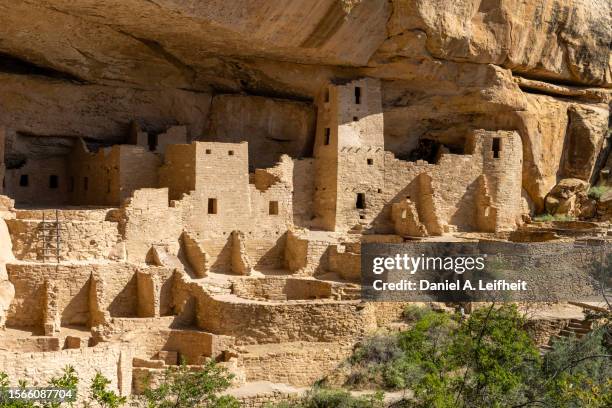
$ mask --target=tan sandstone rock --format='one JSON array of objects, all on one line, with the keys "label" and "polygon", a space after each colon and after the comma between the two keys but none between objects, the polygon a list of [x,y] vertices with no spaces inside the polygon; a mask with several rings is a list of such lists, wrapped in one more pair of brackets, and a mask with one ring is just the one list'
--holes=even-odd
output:
[{"label": "tan sandstone rock", "polygon": [[612,23],[610,13],[611,3],[607,0],[567,0],[551,2],[532,1],[496,0],[478,2],[434,0],[395,0],[394,11],[388,27],[392,37],[410,31],[422,31],[426,37],[426,49],[436,58],[502,65],[516,71],[543,78],[568,80],[599,85],[609,84],[612,80],[608,45],[612,36],[609,28]]},{"label": "tan sandstone rock", "polygon": [[547,213],[555,215],[561,215],[576,216],[580,215],[583,203],[588,200],[587,195],[589,184],[583,180],[575,179],[562,179],[549,193],[546,197],[545,201]]},{"label": "tan sandstone rock", "polygon": [[602,195],[598,201],[597,206],[597,215],[603,220],[608,220],[608,221],[612,220],[612,189],[606,192]]}]

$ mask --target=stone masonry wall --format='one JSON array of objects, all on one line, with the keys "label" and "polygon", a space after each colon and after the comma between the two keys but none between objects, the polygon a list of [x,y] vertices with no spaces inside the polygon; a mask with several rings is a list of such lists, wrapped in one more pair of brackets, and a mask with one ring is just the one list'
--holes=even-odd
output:
[{"label": "stone masonry wall", "polygon": [[8,375],[13,386],[17,386],[18,379],[26,379],[29,386],[47,386],[49,380],[53,377],[60,377],[63,373],[63,369],[67,366],[73,366],[79,379],[78,388],[78,401],[82,401],[89,393],[88,389],[97,370],[110,380],[109,388],[118,392],[123,395],[129,395],[131,391],[131,350],[124,344],[117,343],[113,344],[103,344],[89,348],[73,349],[51,352],[25,353],[4,352],[0,350],[0,367]]},{"label": "stone masonry wall", "polygon": [[268,381],[275,383],[290,384],[294,386],[310,386],[336,368],[352,353],[352,343],[307,343],[297,342],[295,343],[286,343],[273,348],[266,346],[250,346],[244,347],[245,353],[240,355],[245,372],[247,381]]},{"label": "stone masonry wall", "polygon": [[135,266],[121,263],[109,264],[66,265],[15,263],[7,265],[9,279],[15,287],[15,298],[8,312],[7,324],[22,327],[40,326],[43,321],[45,290],[45,281],[54,282],[58,290],[57,299],[57,308],[62,325],[82,325],[86,327],[89,323],[91,310],[90,301],[90,279],[92,275],[97,282],[103,281],[104,298],[98,299],[97,309],[104,311],[108,311],[111,316],[137,316],[137,284],[135,275],[137,270]]},{"label": "stone masonry wall", "polygon": [[218,334],[222,334],[236,337],[238,343],[244,344],[267,343],[277,343],[291,341],[331,341],[359,336],[371,326],[371,315],[362,312],[358,303],[342,302],[301,303],[297,301],[293,303],[281,303],[277,304],[265,302],[245,301],[221,301],[208,296],[200,296],[198,300],[198,325],[203,329]]},{"label": "stone masonry wall", "polygon": [[[120,240],[117,223],[106,221],[80,221],[64,220],[60,218],[60,236],[59,255],[61,260],[79,260],[108,259],[114,251]],[[47,231],[43,230],[42,220],[30,220],[14,219],[7,221],[13,244],[13,250],[17,259],[24,260],[42,260],[43,252],[43,241],[42,234],[47,234],[47,238],[55,249],[57,237],[55,230]],[[56,253],[54,250],[47,253],[54,260]],[[55,216],[47,221],[55,222]]]},{"label": "stone masonry wall", "polygon": [[[15,200],[18,205],[60,205],[68,203],[69,191],[69,173],[66,158],[61,156],[49,157],[42,160],[30,159],[20,168],[6,170],[6,176],[4,180],[5,188],[5,193]],[[57,184],[56,188],[51,186],[51,177],[56,176]],[[22,178],[27,177],[27,185],[21,185]]]}]

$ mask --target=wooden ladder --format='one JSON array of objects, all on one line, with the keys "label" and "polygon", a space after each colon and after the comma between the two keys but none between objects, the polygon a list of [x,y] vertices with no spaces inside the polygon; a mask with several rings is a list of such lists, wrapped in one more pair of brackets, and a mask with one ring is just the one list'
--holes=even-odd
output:
[{"label": "wooden ladder", "polygon": [[60,263],[61,234],[62,228],[59,221],[59,210],[55,209],[55,221],[50,221],[46,220],[44,210],[43,212],[42,221],[39,226],[38,231],[39,240],[41,244],[39,255],[44,263],[55,258],[56,263]]}]

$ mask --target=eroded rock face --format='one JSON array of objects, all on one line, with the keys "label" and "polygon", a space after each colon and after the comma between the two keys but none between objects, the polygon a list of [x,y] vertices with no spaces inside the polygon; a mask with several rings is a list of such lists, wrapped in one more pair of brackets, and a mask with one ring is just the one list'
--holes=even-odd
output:
[{"label": "eroded rock face", "polygon": [[[525,1],[505,0],[462,1],[430,0],[395,0],[394,12],[389,24],[390,36],[402,36],[408,49],[410,42],[424,41],[425,49],[434,57],[449,60],[496,64],[533,77],[568,80],[588,84],[609,85],[611,80],[610,69],[609,46],[612,35],[610,28],[612,21],[610,13],[611,3],[607,0]],[[412,36],[408,32],[423,31],[424,37],[408,40]]]},{"label": "eroded rock face", "polygon": [[[184,88],[206,86],[212,78],[229,70],[235,74],[239,67],[231,68],[231,58],[259,58],[321,65],[364,66],[378,50],[389,49],[389,40],[394,44],[390,57],[410,55],[410,47],[437,58],[462,62],[491,63],[536,76],[596,84],[610,84],[609,44],[611,37],[610,0],[525,1],[518,4],[513,0],[460,1],[430,0],[330,0],[315,2],[289,0],[281,2],[269,0],[229,1],[127,0],[93,1],[48,0],[15,2],[3,0],[0,4],[5,32],[1,48],[3,52],[89,80],[130,82],[146,86],[164,85]],[[24,21],[36,21],[36,30],[22,30]],[[228,87],[240,79],[240,75],[225,76]]]},{"label": "eroded rock face", "polygon": [[83,84],[38,76],[6,74],[0,74],[0,123],[13,130],[35,135],[83,137],[121,143],[127,134],[132,120],[138,121],[144,130],[160,132],[173,125],[186,124],[192,137],[202,134],[210,105],[211,95],[204,93],[195,93],[172,88],[145,90],[127,86],[110,86],[90,84]]},{"label": "eroded rock face", "polygon": [[589,181],[592,179],[593,175],[594,166],[599,157],[607,131],[609,113],[606,106],[573,105],[568,110],[568,126],[566,136],[566,148],[563,166],[563,175],[566,177],[573,177]]},{"label": "eroded rock face", "polygon": [[311,104],[299,102],[260,97],[236,95],[221,95],[213,98],[211,110],[207,129],[202,139],[211,141],[240,142],[245,141],[249,142],[249,163],[253,166],[261,168],[270,167],[279,161],[281,154],[285,153],[295,157],[304,157],[312,155],[311,136],[314,132],[315,122],[315,114]]},{"label": "eroded rock face", "polygon": [[523,185],[539,211],[543,211],[543,201],[545,196],[561,178],[577,178],[590,183],[594,176],[595,165],[600,156],[607,131],[609,116],[608,104],[591,104],[576,102],[563,98],[546,95],[525,93],[527,104],[526,109],[516,112],[518,128],[523,140],[524,152]]}]

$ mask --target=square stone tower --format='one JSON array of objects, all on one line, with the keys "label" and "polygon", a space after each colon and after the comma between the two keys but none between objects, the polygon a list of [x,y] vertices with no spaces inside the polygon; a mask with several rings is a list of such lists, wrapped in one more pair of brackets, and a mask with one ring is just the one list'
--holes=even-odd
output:
[{"label": "square stone tower", "polygon": [[379,80],[365,78],[349,82],[328,84],[321,92],[317,100],[318,114],[314,151],[315,161],[314,227],[332,231],[349,229],[358,225],[364,226],[370,223],[378,213],[380,195],[384,186],[384,126],[380,84]]}]

